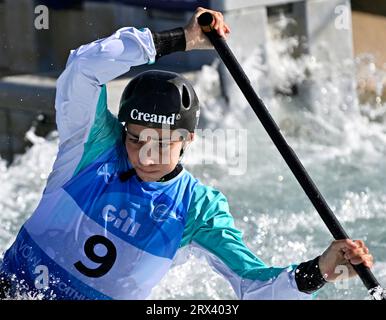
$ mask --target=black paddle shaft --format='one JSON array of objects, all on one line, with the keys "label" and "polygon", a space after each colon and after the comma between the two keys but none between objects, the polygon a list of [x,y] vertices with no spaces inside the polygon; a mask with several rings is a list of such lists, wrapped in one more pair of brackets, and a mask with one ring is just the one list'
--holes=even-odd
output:
[{"label": "black paddle shaft", "polygon": [[[349,238],[347,234],[332,211],[293,150],[288,144],[264,103],[256,93],[250,83],[250,81],[230,49],[224,39],[218,35],[217,31],[211,28],[213,17],[209,12],[205,12],[198,17],[198,21],[203,31],[211,42],[252,108],[270,137],[310,200],[331,233],[336,240],[347,239]],[[366,287],[372,293],[380,288],[380,285],[370,270],[364,264],[352,265]]]}]

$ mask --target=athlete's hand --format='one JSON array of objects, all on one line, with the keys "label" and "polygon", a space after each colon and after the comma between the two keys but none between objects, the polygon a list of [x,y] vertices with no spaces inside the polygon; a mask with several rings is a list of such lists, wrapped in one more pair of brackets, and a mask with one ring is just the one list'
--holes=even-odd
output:
[{"label": "athlete's hand", "polygon": [[184,29],[186,41],[186,51],[194,49],[212,49],[213,47],[209,40],[202,31],[200,26],[197,21],[197,19],[202,13],[207,12],[211,13],[215,21],[214,25],[214,29],[217,30],[218,34],[226,39],[226,35],[230,33],[230,28],[225,24],[223,16],[221,12],[211,10],[200,7],[198,7],[190,20]]},{"label": "athlete's hand", "polygon": [[[363,263],[366,267],[371,268],[373,265],[373,258],[363,241],[359,240],[352,241],[352,240],[347,239],[345,240],[339,240],[333,241],[323,254],[319,257],[319,267],[322,274],[325,279],[330,282],[336,281],[337,277],[344,278],[346,274],[348,279],[357,275],[351,264],[356,265]],[[343,266],[348,269],[336,268],[339,266]]]}]

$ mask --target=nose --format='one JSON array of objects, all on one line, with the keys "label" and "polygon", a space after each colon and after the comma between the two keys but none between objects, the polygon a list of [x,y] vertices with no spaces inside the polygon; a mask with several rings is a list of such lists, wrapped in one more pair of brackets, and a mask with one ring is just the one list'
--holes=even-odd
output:
[{"label": "nose", "polygon": [[141,165],[146,166],[154,165],[159,163],[159,151],[158,153],[155,147],[150,143],[146,143],[141,149],[139,153],[139,161]]},{"label": "nose", "polygon": [[156,164],[155,163],[154,159],[153,159],[150,157],[143,157],[145,158],[140,157],[140,164],[144,166],[148,166]]}]

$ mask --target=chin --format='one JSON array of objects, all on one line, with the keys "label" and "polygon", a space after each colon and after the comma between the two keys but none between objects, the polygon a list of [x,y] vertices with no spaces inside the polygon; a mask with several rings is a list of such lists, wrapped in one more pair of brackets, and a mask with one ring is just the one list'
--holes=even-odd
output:
[{"label": "chin", "polygon": [[155,182],[159,180],[161,178],[155,177],[156,178],[145,176],[147,177],[138,176],[145,182]]},{"label": "chin", "polygon": [[142,179],[143,181],[148,182],[154,182],[159,180],[162,176],[156,175],[145,175],[142,173],[137,173],[138,177]]}]

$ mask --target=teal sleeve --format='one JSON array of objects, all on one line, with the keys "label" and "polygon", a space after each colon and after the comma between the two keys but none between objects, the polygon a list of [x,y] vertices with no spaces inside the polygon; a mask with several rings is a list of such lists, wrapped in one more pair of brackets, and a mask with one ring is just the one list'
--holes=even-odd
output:
[{"label": "teal sleeve", "polygon": [[204,256],[211,268],[228,280],[238,298],[251,300],[266,299],[272,300],[293,299],[312,299],[312,295],[299,291],[295,277],[297,265],[291,265],[283,267],[268,266],[247,247],[242,238],[242,233],[235,227],[234,220],[230,212],[228,202],[224,195],[216,189],[199,184],[195,187],[189,209],[189,215],[186,225],[182,243],[190,252],[201,257]]},{"label": "teal sleeve", "polygon": [[[283,270],[288,269],[288,267],[269,267],[249,249],[243,241],[241,232],[235,227],[234,220],[230,212],[228,202],[225,196],[219,191],[213,188],[202,185],[198,185],[195,190],[189,210],[189,214],[182,245],[193,243],[197,244],[214,255],[219,259],[230,269],[239,276],[245,279],[258,279],[262,281],[277,277]],[[297,265],[293,265],[289,267],[295,269]]]},{"label": "teal sleeve", "polygon": [[156,52],[150,30],[145,28],[142,32],[132,27],[126,27],[118,30],[109,37],[91,42],[71,51],[65,69],[58,78],[56,84],[56,95],[55,100],[56,120],[59,137],[59,150],[46,186],[45,193],[49,193],[59,188],[115,144],[121,133],[121,126],[117,119],[107,110],[107,103],[106,84],[127,72],[133,67],[145,64],[155,59]]},{"label": "teal sleeve", "polygon": [[90,131],[88,138],[84,146],[84,151],[81,159],[73,175],[75,175],[97,158],[104,152],[113,146],[122,136],[123,127],[116,117],[108,110],[107,103],[107,94],[106,85],[102,85],[95,116],[95,119]]}]

